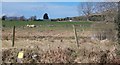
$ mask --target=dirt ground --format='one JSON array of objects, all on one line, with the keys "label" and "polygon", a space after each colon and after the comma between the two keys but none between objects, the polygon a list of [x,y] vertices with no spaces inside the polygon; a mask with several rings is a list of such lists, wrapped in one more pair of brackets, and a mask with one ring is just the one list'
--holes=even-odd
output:
[{"label": "dirt ground", "polygon": [[7,30],[5,28],[2,32],[2,53],[3,57],[2,61],[6,63],[19,63],[17,60],[17,56],[18,54],[21,50],[24,51],[24,57],[22,60],[23,63],[34,63],[32,62],[39,63],[119,63],[120,61],[120,56],[116,55],[115,51],[118,49],[117,46],[116,42],[111,41],[106,39],[107,40],[103,40],[91,39],[90,37],[92,33],[89,31],[78,32],[79,47],[77,47],[77,44],[76,44],[73,31],[69,31],[65,30],[64,31],[60,30],[54,31],[56,30],[50,30],[44,31],[29,29],[30,30],[24,29],[18,29],[20,28],[16,29],[15,40],[15,46],[13,47],[11,47],[12,41],[12,31],[11,29]]}]

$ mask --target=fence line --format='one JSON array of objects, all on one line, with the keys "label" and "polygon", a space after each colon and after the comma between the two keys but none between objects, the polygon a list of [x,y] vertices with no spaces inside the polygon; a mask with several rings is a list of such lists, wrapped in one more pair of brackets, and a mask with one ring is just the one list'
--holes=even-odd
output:
[{"label": "fence line", "polygon": [[76,43],[79,48],[79,46],[78,39],[76,29],[75,25],[73,25],[73,29],[75,36]]},{"label": "fence line", "polygon": [[15,25],[13,28],[13,36],[12,43],[12,47],[14,47],[15,42],[14,44],[15,40]]},{"label": "fence line", "polygon": [[[90,35],[88,34],[88,38],[90,36],[91,39],[93,36],[95,39],[98,39],[98,40],[104,40],[104,39],[108,39],[108,40],[114,39],[116,37],[114,36],[115,34],[113,34],[114,30],[111,31],[111,30],[108,29],[102,29],[102,28],[99,28],[99,29],[94,29],[94,27],[93,28],[90,28],[88,30],[86,30],[80,27],[81,30],[79,30],[77,29],[78,27],[77,27],[78,25],[72,25],[73,28],[74,36],[75,37],[75,41],[78,47],[78,48],[80,43],[78,38],[79,38],[79,34],[77,34],[77,31],[80,31],[78,33],[80,32],[81,33],[81,32],[85,32],[90,30],[91,33],[90,33]],[[15,44],[15,29],[17,28],[15,26],[13,27],[13,35],[12,35],[12,47],[14,47]],[[82,25],[83,27],[84,25]],[[97,30],[96,32],[95,30]],[[81,34],[80,37],[81,37]],[[99,29],[101,29],[99,30]],[[81,30],[82,30],[82,31]]]}]

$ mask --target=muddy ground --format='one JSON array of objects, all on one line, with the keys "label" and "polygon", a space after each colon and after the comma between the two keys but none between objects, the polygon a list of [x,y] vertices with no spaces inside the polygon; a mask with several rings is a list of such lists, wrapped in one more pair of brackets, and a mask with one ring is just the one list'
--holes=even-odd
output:
[{"label": "muddy ground", "polygon": [[118,48],[116,42],[111,41],[106,39],[104,40],[91,39],[90,35],[91,37],[92,32],[88,31],[76,32],[78,33],[79,47],[77,45],[75,40],[73,31],[71,30],[67,31],[69,30],[48,30],[46,31],[34,29],[28,28],[30,29],[22,29],[18,28],[16,29],[15,40],[15,46],[13,47],[11,47],[12,41],[12,29],[3,29],[2,34],[2,61],[6,63],[19,63],[17,60],[18,53],[21,51],[24,51],[24,56],[21,61],[23,62],[21,63],[119,63],[120,61],[120,56],[116,54],[116,50],[118,50]]}]

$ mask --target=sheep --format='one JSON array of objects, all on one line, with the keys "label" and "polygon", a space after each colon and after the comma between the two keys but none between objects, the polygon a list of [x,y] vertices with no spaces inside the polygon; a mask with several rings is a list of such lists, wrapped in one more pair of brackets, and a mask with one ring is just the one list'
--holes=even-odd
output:
[{"label": "sheep", "polygon": [[33,28],[37,26],[35,25],[28,25],[27,23],[27,27]]}]

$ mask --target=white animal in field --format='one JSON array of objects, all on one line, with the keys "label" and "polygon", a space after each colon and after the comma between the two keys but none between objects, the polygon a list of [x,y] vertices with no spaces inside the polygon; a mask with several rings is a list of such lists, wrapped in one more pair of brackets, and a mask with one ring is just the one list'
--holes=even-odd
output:
[{"label": "white animal in field", "polygon": [[33,28],[37,26],[35,25],[31,25],[27,24],[27,27]]},{"label": "white animal in field", "polygon": [[68,20],[71,22],[72,22],[72,20]]}]

